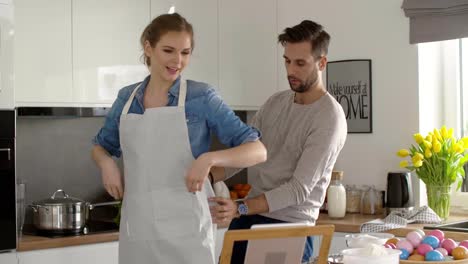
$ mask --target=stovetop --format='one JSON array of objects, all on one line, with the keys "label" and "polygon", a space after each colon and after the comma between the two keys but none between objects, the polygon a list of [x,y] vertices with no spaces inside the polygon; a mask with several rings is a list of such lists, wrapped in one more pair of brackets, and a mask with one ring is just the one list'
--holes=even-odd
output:
[{"label": "stovetop", "polygon": [[119,226],[116,223],[107,221],[88,221],[84,229],[74,232],[67,231],[67,232],[55,232],[40,230],[36,228],[33,224],[25,224],[23,227],[23,235],[43,236],[44,237],[55,238],[69,236],[78,236],[95,234],[104,233],[116,232],[119,230]]}]

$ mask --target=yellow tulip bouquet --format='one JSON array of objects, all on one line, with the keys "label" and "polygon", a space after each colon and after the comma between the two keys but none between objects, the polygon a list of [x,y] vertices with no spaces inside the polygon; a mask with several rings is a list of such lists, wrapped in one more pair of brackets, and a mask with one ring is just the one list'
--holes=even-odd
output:
[{"label": "yellow tulip bouquet", "polygon": [[418,177],[426,184],[428,204],[444,221],[449,217],[450,199],[450,191],[451,185],[457,182],[457,190],[461,187],[465,173],[463,166],[468,160],[468,154],[465,156],[465,150],[468,149],[468,136],[457,140],[453,135],[453,128],[447,129],[444,125],[440,130],[435,129],[425,137],[418,133],[414,135],[416,145],[413,144],[409,149],[402,149],[398,151],[397,155],[403,158],[409,157],[410,161],[406,160],[400,161],[400,167],[409,169],[411,171],[415,171]]}]

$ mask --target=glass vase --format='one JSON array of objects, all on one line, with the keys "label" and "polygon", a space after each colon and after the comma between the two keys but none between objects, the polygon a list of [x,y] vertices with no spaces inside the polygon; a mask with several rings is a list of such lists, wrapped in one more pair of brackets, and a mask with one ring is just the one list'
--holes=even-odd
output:
[{"label": "glass vase", "polygon": [[448,219],[449,215],[450,205],[450,196],[451,186],[442,186],[426,185],[428,205],[441,219],[444,223]]}]

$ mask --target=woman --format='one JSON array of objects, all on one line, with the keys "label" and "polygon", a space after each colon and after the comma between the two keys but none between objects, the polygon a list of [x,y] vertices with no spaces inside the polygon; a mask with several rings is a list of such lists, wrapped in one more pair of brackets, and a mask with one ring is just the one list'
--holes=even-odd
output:
[{"label": "woman", "polygon": [[[116,199],[123,199],[119,241],[119,263],[214,263],[212,224],[200,216],[209,214],[206,190],[211,187],[206,179],[212,167],[248,167],[266,160],[266,149],[259,140],[259,132],[241,122],[206,83],[182,80],[180,75],[189,62],[194,45],[192,26],[178,14],[165,14],[154,19],[143,32],[141,39],[146,64],[150,70],[150,75],[142,82],[121,89],[107,117],[104,125],[95,138],[92,156],[101,170],[103,183],[108,193]],[[215,133],[222,143],[233,148],[208,153],[211,133]],[[123,153],[125,169],[123,182],[119,169],[111,156],[119,156]]]}]

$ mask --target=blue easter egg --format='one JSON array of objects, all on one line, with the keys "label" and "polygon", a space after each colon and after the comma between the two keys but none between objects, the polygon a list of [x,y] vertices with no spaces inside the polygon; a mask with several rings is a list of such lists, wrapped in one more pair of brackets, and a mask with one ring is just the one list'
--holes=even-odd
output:
[{"label": "blue easter egg", "polygon": [[439,239],[437,237],[430,235],[426,235],[421,242],[422,244],[426,244],[430,245],[434,249],[439,247],[439,243],[440,243]]},{"label": "blue easter egg", "polygon": [[400,249],[401,252],[400,257],[401,260],[407,260],[410,254],[406,249]]},{"label": "blue easter egg", "polygon": [[434,250],[427,252],[425,256],[425,260],[428,261],[443,261],[445,259],[442,253],[438,251]]}]

